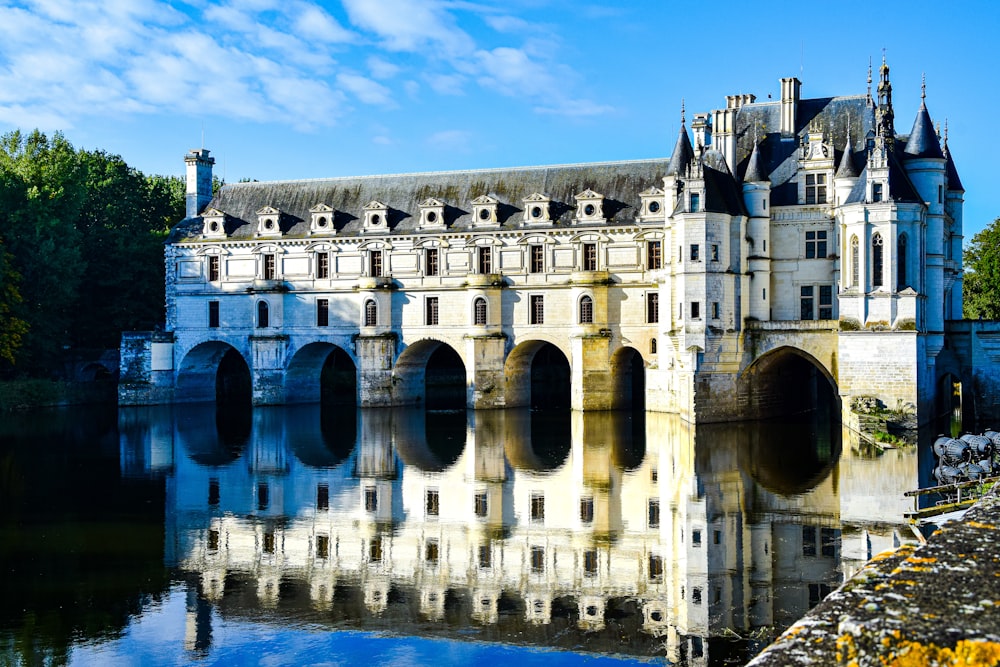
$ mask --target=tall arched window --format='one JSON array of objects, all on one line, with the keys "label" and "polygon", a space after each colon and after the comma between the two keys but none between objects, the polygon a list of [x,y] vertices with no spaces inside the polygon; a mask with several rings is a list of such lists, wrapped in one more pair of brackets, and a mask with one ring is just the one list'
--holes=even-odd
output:
[{"label": "tall arched window", "polygon": [[374,299],[370,299],[365,302],[364,309],[364,326],[371,327],[377,326],[377,304]]},{"label": "tall arched window", "polygon": [[589,324],[593,323],[593,299],[589,296],[586,295],[581,297],[579,304],[579,320],[581,324]]},{"label": "tall arched window", "polygon": [[860,287],[859,262],[860,249],[859,248],[859,241],[857,236],[852,236],[851,241],[850,258],[851,286],[856,287]]},{"label": "tall arched window", "polygon": [[257,327],[261,328],[265,328],[269,326],[269,310],[268,303],[262,300],[257,302]]},{"label": "tall arched window", "polygon": [[903,290],[907,285],[907,237],[905,233],[899,235],[897,242],[897,290]]},{"label": "tall arched window", "polygon": [[650,340],[650,353],[653,354],[657,354],[657,340],[654,338]]},{"label": "tall arched window", "polygon": [[883,286],[883,240],[880,234],[877,233],[873,235],[871,242],[871,262],[872,284],[872,288],[878,288]]},{"label": "tall arched window", "polygon": [[487,323],[487,303],[485,298],[477,297],[474,301],[473,308],[474,324],[480,326],[485,326]]}]

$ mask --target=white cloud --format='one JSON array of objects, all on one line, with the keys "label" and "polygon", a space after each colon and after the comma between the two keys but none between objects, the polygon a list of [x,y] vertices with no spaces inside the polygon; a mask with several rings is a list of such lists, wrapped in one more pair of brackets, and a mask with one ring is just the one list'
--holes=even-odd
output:
[{"label": "white cloud", "polygon": [[293,22],[294,32],[308,39],[329,43],[347,43],[355,40],[355,35],[343,27],[327,12],[323,8],[304,2],[293,5],[293,11],[296,15]]},{"label": "white cloud", "polygon": [[367,65],[373,77],[379,79],[389,79],[394,77],[401,71],[400,67],[377,56],[372,56],[367,59]]},{"label": "white cloud", "polygon": [[437,132],[429,136],[426,141],[427,145],[443,151],[467,153],[471,151],[471,143],[474,135],[469,131],[454,129]]},{"label": "white cloud", "polygon": [[447,12],[445,6],[436,0],[380,0],[376,3],[369,0],[342,0],[351,21],[356,26],[374,33],[381,38],[385,47],[393,51],[414,51],[427,47],[434,49],[440,55],[447,57],[469,52],[474,48],[474,42],[470,36],[458,27],[452,15]]},{"label": "white cloud", "polygon": [[375,81],[359,75],[347,73],[343,73],[336,76],[339,85],[353,94],[363,103],[384,106],[395,106],[391,90]]}]

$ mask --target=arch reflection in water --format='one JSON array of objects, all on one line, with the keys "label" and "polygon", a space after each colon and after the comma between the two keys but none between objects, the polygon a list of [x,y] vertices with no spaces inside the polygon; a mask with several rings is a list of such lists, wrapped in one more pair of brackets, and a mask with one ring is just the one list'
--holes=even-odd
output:
[{"label": "arch reflection in water", "polygon": [[[172,562],[198,581],[199,595],[221,606],[259,604],[277,617],[419,632],[488,632],[489,637],[549,644],[556,639],[592,650],[661,655],[665,644],[671,659],[721,654],[724,633],[768,632],[790,624],[840,582],[845,550],[854,557],[864,547],[842,545],[842,505],[861,521],[888,522],[840,493],[839,432],[811,422],[792,433],[789,426],[749,424],[694,428],[674,416],[650,413],[639,419],[640,438],[634,413],[575,412],[553,418],[569,435],[566,446],[535,427],[530,410],[474,411],[451,414],[446,429],[434,428],[421,410],[385,409],[357,411],[357,442],[329,447],[329,435],[308,430],[323,420],[294,409],[254,410],[253,432],[235,461],[189,456],[192,423],[176,431],[179,446],[167,489]],[[851,538],[871,542],[876,528],[850,526]],[[861,477],[845,485],[858,493],[872,485]],[[783,472],[790,459],[804,462],[798,475]],[[874,474],[853,462],[847,469],[852,476]],[[735,649],[752,653],[753,644]]]}]

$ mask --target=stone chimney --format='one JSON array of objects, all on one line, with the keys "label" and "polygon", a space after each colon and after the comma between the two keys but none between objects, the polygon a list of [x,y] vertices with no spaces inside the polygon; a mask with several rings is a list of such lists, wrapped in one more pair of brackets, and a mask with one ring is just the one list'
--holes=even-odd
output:
[{"label": "stone chimney", "polygon": [[794,134],[796,130],[796,123],[797,107],[800,97],[800,89],[801,83],[796,77],[787,77],[781,79],[781,102],[780,131],[783,136],[789,136]]},{"label": "stone chimney", "polygon": [[185,156],[186,172],[186,218],[196,217],[203,211],[212,198],[212,168],[215,162],[214,158],[209,157],[209,151],[205,149],[193,149]]}]

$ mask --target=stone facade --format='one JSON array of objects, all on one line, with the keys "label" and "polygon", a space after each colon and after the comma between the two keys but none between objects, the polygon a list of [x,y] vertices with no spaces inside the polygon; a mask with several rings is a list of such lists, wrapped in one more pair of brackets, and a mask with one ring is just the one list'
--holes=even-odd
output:
[{"label": "stone facade", "polygon": [[[646,409],[679,413],[689,419],[724,420],[768,411],[780,393],[809,374],[828,383],[835,396],[874,395],[887,405],[914,404],[928,418],[942,374],[936,359],[946,347],[946,322],[961,317],[963,185],[922,101],[910,135],[896,134],[888,66],[882,63],[876,97],[865,95],[800,100],[798,79],[783,79],[781,101],[758,103],[752,95],[728,96],[726,109],[695,115],[689,136],[685,116],[670,159],[525,168],[226,185],[212,198],[205,193],[213,161],[203,149],[187,155],[190,212],[172,231],[166,249],[167,327],[171,340],[170,383],[174,402],[211,399],[221,356],[234,349],[249,367],[256,405],[319,400],[319,372],[327,355],[339,349],[356,365],[359,405],[395,405],[422,402],[425,364],[440,345],[452,348],[465,367],[469,408],[515,407],[530,403],[532,361],[539,350],[554,346],[569,365],[573,409],[612,409],[630,404],[642,390]],[[161,389],[142,394],[150,379],[123,375],[121,400],[136,403],[167,400]]]}]

